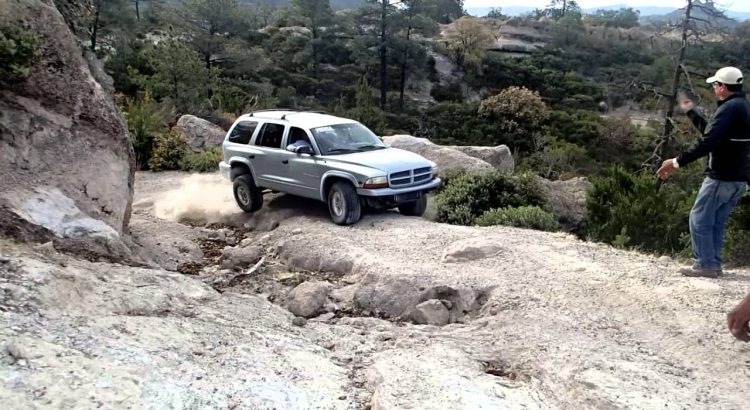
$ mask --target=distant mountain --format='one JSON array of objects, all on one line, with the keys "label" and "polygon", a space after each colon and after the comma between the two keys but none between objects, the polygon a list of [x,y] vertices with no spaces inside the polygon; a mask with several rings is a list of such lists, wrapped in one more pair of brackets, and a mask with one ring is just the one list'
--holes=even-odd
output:
[{"label": "distant mountain", "polygon": [[[641,17],[660,16],[666,16],[679,10],[672,7],[646,7],[632,7],[640,12]],[[503,14],[511,16],[518,16],[532,12],[536,8],[524,6],[511,6],[501,7]],[[584,13],[593,13],[597,10],[616,10],[622,8],[627,8],[631,6],[624,4],[613,4],[615,5],[592,8],[583,8]],[[468,14],[476,16],[486,16],[492,8],[490,7],[469,7],[465,9]],[[750,12],[741,12],[728,10],[726,13],[728,17],[735,19],[739,21],[750,20]]]}]

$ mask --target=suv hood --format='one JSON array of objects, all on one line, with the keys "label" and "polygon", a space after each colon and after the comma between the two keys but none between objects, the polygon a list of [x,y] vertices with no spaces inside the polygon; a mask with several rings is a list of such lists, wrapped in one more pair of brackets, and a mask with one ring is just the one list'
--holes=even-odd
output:
[{"label": "suv hood", "polygon": [[382,149],[362,152],[338,155],[331,155],[325,156],[326,160],[333,163],[342,163],[363,166],[377,169],[385,172],[389,174],[395,172],[403,171],[418,168],[436,166],[433,162],[428,160],[420,155],[409,151],[395,148]]}]

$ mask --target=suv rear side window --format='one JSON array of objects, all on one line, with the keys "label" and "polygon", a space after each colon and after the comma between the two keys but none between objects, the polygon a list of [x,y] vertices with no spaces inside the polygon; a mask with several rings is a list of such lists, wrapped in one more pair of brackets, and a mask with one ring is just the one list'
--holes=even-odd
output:
[{"label": "suv rear side window", "polygon": [[273,148],[281,148],[282,137],[283,137],[285,126],[280,124],[270,123],[264,124],[256,141],[255,145],[268,147]]},{"label": "suv rear side window", "polygon": [[248,144],[250,141],[256,128],[257,128],[258,122],[242,121],[235,126],[232,131],[228,139],[230,142],[242,144]]}]

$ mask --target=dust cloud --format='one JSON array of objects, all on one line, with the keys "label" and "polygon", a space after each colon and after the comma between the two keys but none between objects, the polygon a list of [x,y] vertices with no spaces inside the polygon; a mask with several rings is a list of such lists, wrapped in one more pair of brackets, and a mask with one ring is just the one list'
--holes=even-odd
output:
[{"label": "dust cloud", "polygon": [[187,222],[197,224],[228,223],[236,219],[242,212],[235,203],[232,192],[232,185],[219,174],[193,174],[181,179],[179,188],[156,195],[154,199],[154,214],[159,218],[181,222]]}]

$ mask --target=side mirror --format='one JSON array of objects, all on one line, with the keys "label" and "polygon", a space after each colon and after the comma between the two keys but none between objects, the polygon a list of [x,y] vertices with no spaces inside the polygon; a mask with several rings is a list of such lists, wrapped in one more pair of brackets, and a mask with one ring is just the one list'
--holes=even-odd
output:
[{"label": "side mirror", "polygon": [[291,152],[299,154],[305,154],[314,155],[314,151],[312,146],[305,142],[296,142],[296,143],[288,145],[286,149]]}]

